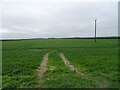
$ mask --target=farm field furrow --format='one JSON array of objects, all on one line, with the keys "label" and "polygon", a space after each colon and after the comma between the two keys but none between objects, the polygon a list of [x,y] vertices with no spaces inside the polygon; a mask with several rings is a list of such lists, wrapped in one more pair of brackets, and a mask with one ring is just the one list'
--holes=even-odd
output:
[{"label": "farm field furrow", "polygon": [[82,75],[82,72],[79,72],[76,67],[73,66],[70,62],[64,55],[65,54],[61,53],[59,55],[67,67],[69,67],[69,69],[77,73]]},{"label": "farm field furrow", "polygon": [[[77,74],[73,71],[68,68],[64,63],[59,56],[59,54],[60,53],[56,52],[52,54],[50,54],[48,62],[47,70],[46,71],[43,78],[43,82],[40,87],[43,88],[49,88],[47,87],[56,88],[72,88],[72,87],[76,88],[80,87],[78,88],[88,87],[92,87],[90,88],[94,87],[98,87],[94,84],[93,86],[92,83],[91,84],[89,80],[83,78],[83,76],[81,76],[78,74]],[[88,82],[90,83],[85,83]]]},{"label": "farm field furrow", "polygon": [[[2,47],[3,52],[2,57],[3,57],[2,64],[2,72],[3,88],[55,88],[118,88],[118,40],[116,39],[98,39],[96,43],[91,39],[41,39],[31,40],[6,41],[2,41],[3,49]],[[38,70],[37,69],[39,68],[43,58],[48,52],[49,54],[46,69],[41,79],[41,82],[39,82]],[[59,53],[63,53],[65,57],[69,60],[70,64],[77,68],[78,72],[84,73],[81,75],[73,70],[72,70],[67,66],[59,55],[61,54]],[[51,53],[50,52],[55,50],[57,51]]]}]

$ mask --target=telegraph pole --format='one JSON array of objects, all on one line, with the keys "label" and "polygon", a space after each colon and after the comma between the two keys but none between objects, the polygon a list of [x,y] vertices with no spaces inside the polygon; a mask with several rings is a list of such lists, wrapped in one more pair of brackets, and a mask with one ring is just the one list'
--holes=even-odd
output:
[{"label": "telegraph pole", "polygon": [[97,20],[95,20],[95,43],[96,41],[96,24]]}]

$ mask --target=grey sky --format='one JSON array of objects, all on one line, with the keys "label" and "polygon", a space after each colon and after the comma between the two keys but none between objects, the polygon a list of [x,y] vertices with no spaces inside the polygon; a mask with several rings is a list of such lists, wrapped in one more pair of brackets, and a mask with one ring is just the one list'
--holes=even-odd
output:
[{"label": "grey sky", "polygon": [[68,37],[77,36],[81,37],[90,36],[94,36],[94,19],[97,19],[97,36],[117,36],[118,34],[118,5],[117,0],[115,1],[117,2],[79,2],[75,0],[69,1],[70,0],[62,1],[58,0],[59,2],[52,0],[43,1],[43,0],[38,1],[36,0],[30,0],[25,2],[18,0],[20,2],[17,2],[17,0],[5,0],[2,4],[2,26],[0,29],[3,38],[34,38],[53,37]]}]

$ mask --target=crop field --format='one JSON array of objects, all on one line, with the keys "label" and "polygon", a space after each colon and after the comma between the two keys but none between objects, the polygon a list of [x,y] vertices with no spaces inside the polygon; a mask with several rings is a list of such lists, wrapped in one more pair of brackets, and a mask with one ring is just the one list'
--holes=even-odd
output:
[{"label": "crop field", "polygon": [[35,40],[20,40],[2,41],[2,46],[3,44],[2,51],[2,87],[5,88],[118,88],[118,40],[116,39],[98,39],[96,43],[95,43],[93,39],[37,39]]}]

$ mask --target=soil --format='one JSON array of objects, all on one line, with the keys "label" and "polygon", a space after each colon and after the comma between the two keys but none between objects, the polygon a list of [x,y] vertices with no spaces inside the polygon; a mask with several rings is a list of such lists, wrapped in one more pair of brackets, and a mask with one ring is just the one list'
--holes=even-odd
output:
[{"label": "soil", "polygon": [[68,67],[73,71],[79,74],[83,75],[83,73],[78,71],[78,69],[71,64],[69,60],[65,57],[63,53],[60,53],[60,56],[67,67]]}]

